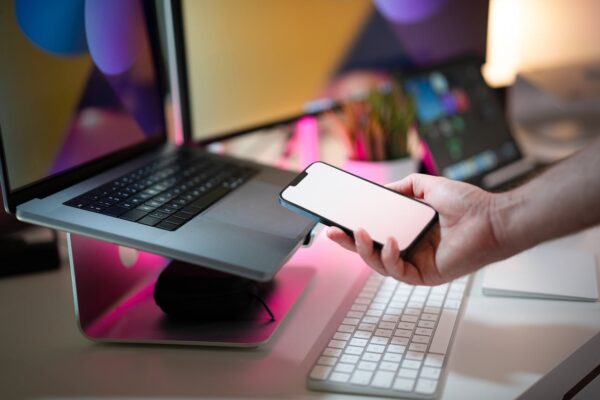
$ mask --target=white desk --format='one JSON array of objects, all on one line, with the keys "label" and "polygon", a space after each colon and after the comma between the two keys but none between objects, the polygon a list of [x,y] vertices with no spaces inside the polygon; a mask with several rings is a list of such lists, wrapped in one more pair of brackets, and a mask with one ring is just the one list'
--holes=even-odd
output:
[{"label": "white desk", "polygon": [[[31,398],[120,398],[124,397],[181,398],[320,398],[337,399],[345,396],[307,391],[304,384],[307,372],[341,316],[338,309],[342,303],[350,300],[349,289],[361,281],[368,270],[355,255],[338,248],[321,236],[310,249],[301,249],[286,267],[313,266],[318,272],[296,307],[269,344],[257,350],[229,350],[188,347],[101,345],[86,340],[77,330],[74,316],[70,277],[66,265],[58,271],[0,280],[0,399]],[[450,358],[450,374],[445,387],[443,399],[513,399],[600,330],[600,303],[586,303],[485,297],[480,293],[481,273],[476,277]],[[587,249],[600,254],[600,227],[556,241],[555,245]]]}]

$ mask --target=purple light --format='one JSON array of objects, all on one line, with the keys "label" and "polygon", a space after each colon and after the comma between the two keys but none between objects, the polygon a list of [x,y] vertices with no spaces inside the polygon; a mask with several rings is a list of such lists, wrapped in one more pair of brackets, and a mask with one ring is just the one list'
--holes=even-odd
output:
[{"label": "purple light", "polygon": [[396,23],[403,23],[408,24],[420,22],[435,14],[448,0],[374,0],[375,5],[386,18]]},{"label": "purple light", "polygon": [[141,50],[140,45],[143,41],[143,13],[140,2],[136,0],[87,0],[85,4],[85,24],[88,46],[92,57],[95,63],[102,72],[108,75],[118,75],[128,70],[135,62]]}]

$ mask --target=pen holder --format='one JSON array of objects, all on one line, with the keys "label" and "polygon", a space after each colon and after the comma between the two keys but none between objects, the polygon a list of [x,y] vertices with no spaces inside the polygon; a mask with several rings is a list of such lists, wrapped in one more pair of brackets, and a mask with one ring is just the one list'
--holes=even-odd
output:
[{"label": "pen holder", "polygon": [[416,131],[413,129],[415,117],[414,107],[412,102],[403,89],[394,79],[382,84],[373,86],[360,98],[346,102],[342,108],[342,113],[337,117],[338,128],[342,133],[349,152],[349,158],[358,161],[386,161],[406,158],[411,155],[411,134]]}]

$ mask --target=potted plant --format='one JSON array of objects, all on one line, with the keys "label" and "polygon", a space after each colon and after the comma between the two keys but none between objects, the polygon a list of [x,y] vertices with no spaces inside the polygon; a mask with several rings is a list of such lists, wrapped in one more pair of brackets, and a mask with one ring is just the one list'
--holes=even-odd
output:
[{"label": "potted plant", "polygon": [[402,87],[394,80],[389,80],[382,84],[373,85],[363,94],[343,103],[341,111],[335,117],[337,128],[341,132],[348,151],[348,160],[343,167],[349,171],[366,178],[381,183],[399,179],[408,174],[415,171],[416,162],[413,158],[415,145],[418,141],[414,126],[415,120],[415,108],[413,103]]}]

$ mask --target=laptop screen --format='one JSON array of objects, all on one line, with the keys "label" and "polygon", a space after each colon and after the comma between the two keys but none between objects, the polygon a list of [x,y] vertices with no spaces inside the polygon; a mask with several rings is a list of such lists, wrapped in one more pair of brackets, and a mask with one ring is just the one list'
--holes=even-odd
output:
[{"label": "laptop screen", "polygon": [[5,156],[6,173],[10,184],[9,191],[16,190],[113,153],[165,134],[165,126],[161,93],[158,86],[149,33],[141,0],[121,1],[85,0],[62,2],[58,8],[55,2],[41,1],[10,0],[3,3],[0,9],[0,125]]},{"label": "laptop screen", "polygon": [[419,132],[428,144],[440,174],[449,178],[478,184],[481,177],[485,174],[520,158],[520,152],[505,121],[504,116],[492,93],[483,80],[478,63],[470,60],[464,60],[412,74],[404,80],[404,85],[416,106]]}]

